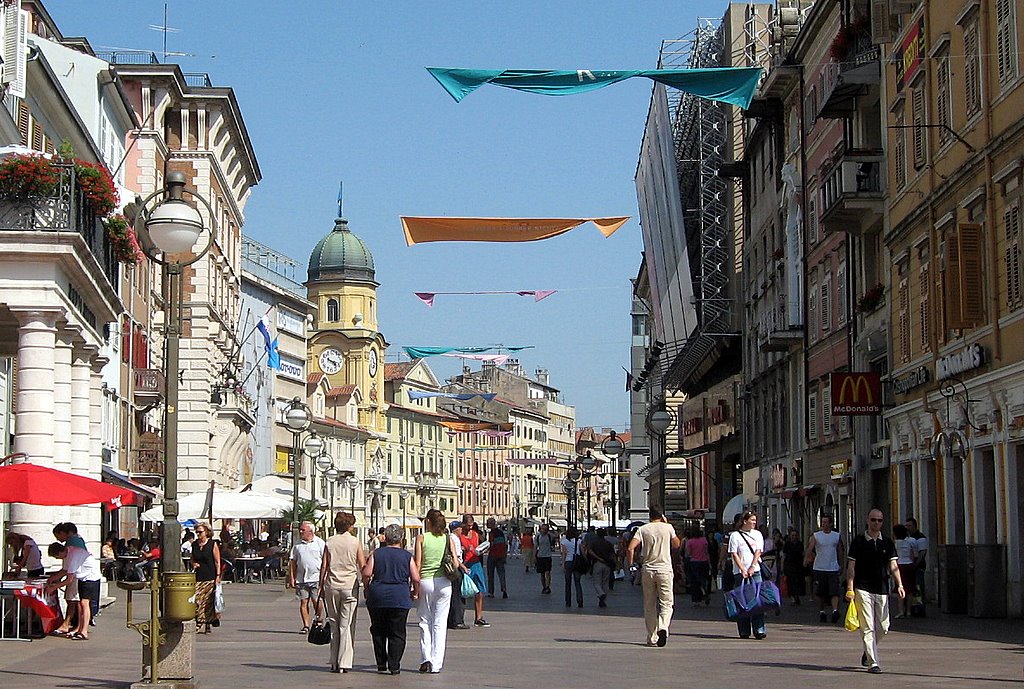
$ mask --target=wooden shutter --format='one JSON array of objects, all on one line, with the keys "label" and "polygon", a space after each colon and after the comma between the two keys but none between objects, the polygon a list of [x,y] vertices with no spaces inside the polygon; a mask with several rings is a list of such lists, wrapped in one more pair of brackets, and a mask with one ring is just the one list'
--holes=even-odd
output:
[{"label": "wooden shutter", "polygon": [[997,28],[996,37],[996,45],[998,72],[998,81],[1001,86],[1006,86],[1017,76],[1017,55],[1015,49],[1016,38],[1015,15],[1013,5],[1015,0],[997,0],[996,13]]},{"label": "wooden shutter", "polygon": [[930,315],[931,311],[930,307],[929,290],[930,273],[927,258],[921,263],[919,275],[919,285],[920,293],[918,309],[920,325],[919,342],[921,351],[925,352],[930,350]]},{"label": "wooden shutter", "polygon": [[902,114],[896,120],[894,155],[895,178],[897,190],[905,187],[907,182],[907,149],[906,145],[907,139],[905,125],[906,121]]},{"label": "wooden shutter", "polygon": [[831,280],[831,274],[826,274],[820,287],[820,312],[821,328],[823,333],[829,331],[831,327],[831,300],[830,296]]},{"label": "wooden shutter", "polygon": [[2,15],[3,35],[2,55],[3,59],[2,72],[2,83],[7,85],[8,95],[22,99],[26,94],[27,54],[27,36],[30,16],[28,12],[21,9],[19,1],[11,4],[4,2]]},{"label": "wooden shutter", "polygon": [[946,52],[936,58],[936,119],[938,124],[946,126],[939,128],[939,140],[942,145],[952,140],[952,129],[950,81],[951,72],[949,52]]},{"label": "wooden shutter", "polygon": [[974,224],[960,224],[956,235],[948,237],[945,242],[946,260],[946,271],[945,275],[947,327],[951,329],[962,329],[975,326],[983,321],[985,288],[983,274],[983,251],[981,226]]},{"label": "wooden shutter", "polygon": [[963,37],[965,57],[964,72],[964,80],[966,100],[966,110],[969,118],[979,112],[981,107],[980,86],[980,63],[979,38],[979,26],[977,21],[973,21],[970,25],[965,28]]},{"label": "wooden shutter", "polygon": [[893,35],[891,17],[889,10],[889,4],[888,0],[872,0],[871,7],[871,24],[872,44],[876,44],[893,43]]},{"label": "wooden shutter", "polygon": [[924,92],[923,87],[911,88],[912,108],[913,142],[914,168],[919,169],[926,164],[926,154],[925,104]]},{"label": "wooden shutter", "polygon": [[1020,199],[1014,199],[1004,210],[1005,241],[1004,258],[1006,275],[1005,280],[1007,295],[1007,304],[1009,311],[1018,308],[1022,305],[1020,230]]},{"label": "wooden shutter", "polygon": [[910,360],[911,348],[910,318],[909,301],[909,282],[905,277],[899,281],[898,290],[898,322],[897,326],[899,343],[899,356],[901,362],[906,362]]},{"label": "wooden shutter", "polygon": [[[818,397],[817,392],[813,392],[808,395],[808,412],[807,416],[808,422],[808,439],[815,442],[818,438],[817,418],[818,414]],[[830,399],[825,402],[830,404]]]},{"label": "wooden shutter", "polygon": [[28,147],[31,142],[31,111],[30,106],[22,100],[18,102],[17,124],[21,139],[21,145]]},{"label": "wooden shutter", "polygon": [[830,383],[822,388],[822,433],[823,437],[827,439],[832,433],[831,387]]}]

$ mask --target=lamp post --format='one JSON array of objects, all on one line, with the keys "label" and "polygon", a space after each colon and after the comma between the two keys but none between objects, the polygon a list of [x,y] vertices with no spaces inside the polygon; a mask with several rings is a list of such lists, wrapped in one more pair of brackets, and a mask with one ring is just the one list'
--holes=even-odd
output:
[{"label": "lamp post", "polygon": [[625,452],[625,446],[623,442],[612,429],[606,439],[602,442],[601,449],[603,455],[611,460],[613,464],[612,478],[610,492],[611,507],[610,518],[610,526],[615,527],[617,522],[616,486],[618,482],[619,460]]},{"label": "lamp post", "polygon": [[[165,189],[155,192],[139,203],[139,211],[136,221],[141,247],[149,258],[162,266],[166,281],[165,320],[165,373],[166,385],[163,435],[164,439],[163,513],[160,568],[162,573],[182,572],[183,567],[180,546],[180,525],[178,521],[177,480],[179,369],[182,300],[181,279],[183,269],[197,262],[207,254],[216,236],[215,216],[208,202],[202,197],[185,189],[185,175],[179,172],[172,172],[166,175]],[[210,226],[206,226],[200,213],[182,198],[185,193],[207,208]],[[205,229],[208,233],[205,243],[192,253]],[[162,197],[162,201],[150,210],[149,204]]]},{"label": "lamp post", "polygon": [[[173,171],[166,176],[164,188],[139,201],[135,223],[141,247],[149,259],[162,266],[165,290],[165,345],[164,372],[166,383],[163,426],[164,454],[160,573],[159,582],[154,578],[154,588],[161,582],[166,593],[161,619],[149,623],[157,629],[150,635],[148,651],[143,649],[154,682],[157,676],[166,679],[172,675],[188,684],[192,681],[193,645],[182,641],[184,623],[192,606],[185,603],[194,592],[194,573],[184,571],[180,548],[181,538],[177,485],[178,463],[178,414],[182,293],[181,280],[184,268],[197,262],[207,254],[216,236],[215,214],[206,199],[184,188],[186,182],[184,174]],[[206,225],[200,213],[183,198],[184,193],[205,207],[210,224]],[[159,668],[161,655],[167,657],[175,653],[174,670],[166,672]],[[199,239],[206,231],[205,242]]]},{"label": "lamp post", "polygon": [[284,422],[293,435],[292,467],[293,495],[293,510],[291,526],[291,545],[298,543],[301,521],[299,517],[300,505],[300,496],[299,492],[303,450],[311,457],[319,457],[323,452],[323,442],[316,433],[312,433],[308,436],[304,446],[301,441],[302,433],[309,428],[311,421],[311,414],[309,408],[296,396],[285,409]]},{"label": "lamp post", "polygon": [[414,479],[417,485],[416,491],[418,495],[424,498],[429,508],[433,508],[436,497],[438,492],[437,487],[439,480],[439,474],[432,471],[421,471],[414,474]]},{"label": "lamp post", "polygon": [[675,417],[664,405],[663,399],[658,406],[652,408],[647,415],[646,424],[648,429],[657,437],[658,445],[658,454],[656,458],[660,466],[660,480],[658,498],[660,504],[658,506],[667,517],[667,508],[665,504],[667,497],[666,489],[667,477],[667,459],[666,436],[675,421]]},{"label": "lamp post", "polygon": [[406,488],[402,488],[398,494],[400,501],[402,513],[402,522],[403,540],[406,540],[406,501],[410,494],[410,491]]},{"label": "lamp post", "polygon": [[359,481],[354,474],[347,477],[347,484],[351,492],[351,514],[355,517],[355,511],[356,493],[359,485]]}]

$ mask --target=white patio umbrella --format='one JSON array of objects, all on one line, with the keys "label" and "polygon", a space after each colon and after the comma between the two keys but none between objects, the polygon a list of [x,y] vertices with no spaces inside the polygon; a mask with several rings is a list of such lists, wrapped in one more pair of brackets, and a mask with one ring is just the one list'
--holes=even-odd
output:
[{"label": "white patio umbrella", "polygon": [[[284,511],[292,508],[291,501],[278,497],[250,491],[240,492],[215,487],[212,498],[212,519],[272,519],[281,518]],[[187,495],[179,498],[179,521],[199,520],[205,517],[204,511],[210,491],[204,491]],[[161,522],[163,518],[162,505],[158,505],[140,515],[140,520],[152,522]]]}]

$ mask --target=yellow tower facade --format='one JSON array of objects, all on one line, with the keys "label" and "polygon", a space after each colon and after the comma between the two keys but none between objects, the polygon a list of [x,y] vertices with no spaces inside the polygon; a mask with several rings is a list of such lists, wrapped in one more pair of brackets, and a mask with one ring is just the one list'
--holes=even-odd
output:
[{"label": "yellow tower facade", "polygon": [[[373,256],[364,242],[349,228],[347,219],[338,217],[333,230],[320,240],[310,256],[306,286],[308,299],[318,306],[318,314],[309,340],[308,361],[310,373],[321,373],[328,379],[331,389],[355,388],[360,391],[359,426],[382,436],[386,431],[384,391],[384,353],[388,344],[378,329],[376,283]],[[367,456],[371,458],[377,448],[372,442],[367,449]]]}]

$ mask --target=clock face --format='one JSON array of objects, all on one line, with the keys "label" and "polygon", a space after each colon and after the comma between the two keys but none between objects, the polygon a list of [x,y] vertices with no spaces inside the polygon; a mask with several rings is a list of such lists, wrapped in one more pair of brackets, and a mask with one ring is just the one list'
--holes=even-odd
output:
[{"label": "clock face", "polygon": [[375,377],[377,372],[378,366],[378,356],[376,350],[371,350],[369,353],[368,366],[368,370],[370,377]]},{"label": "clock face", "polygon": [[319,358],[319,364],[321,371],[328,375],[332,375],[340,371],[344,362],[344,357],[343,353],[336,349],[332,348],[328,348],[323,350]]}]

